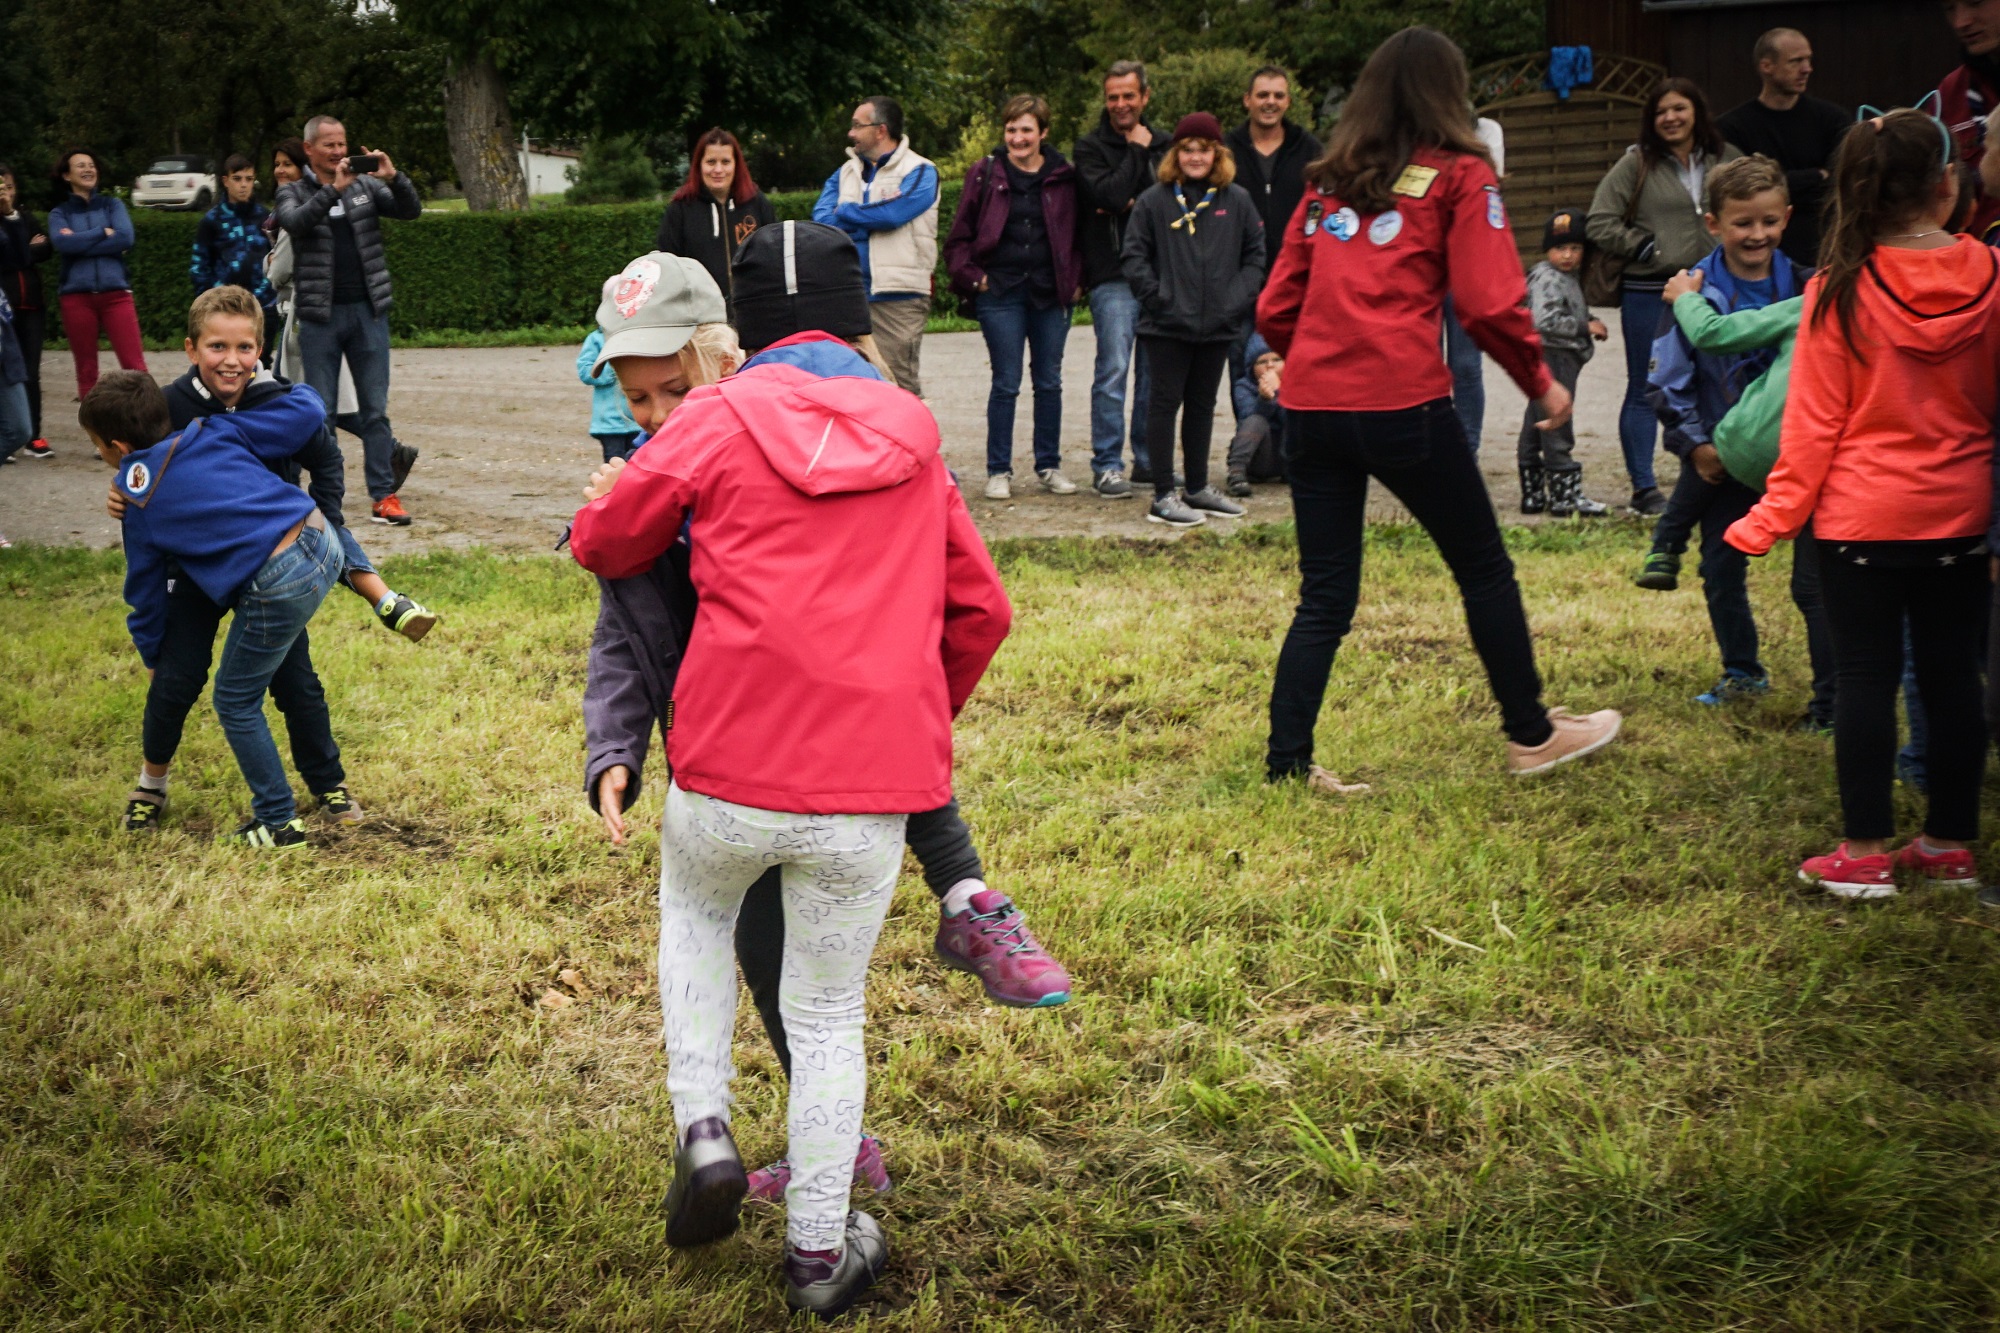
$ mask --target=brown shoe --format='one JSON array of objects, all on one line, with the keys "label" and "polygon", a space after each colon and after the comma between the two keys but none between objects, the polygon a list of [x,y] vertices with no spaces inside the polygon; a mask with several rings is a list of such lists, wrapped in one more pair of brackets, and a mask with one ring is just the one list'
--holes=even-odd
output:
[{"label": "brown shoe", "polygon": [[1509,773],[1517,777],[1541,774],[1563,763],[1597,751],[1615,739],[1622,725],[1622,715],[1615,710],[1602,710],[1581,716],[1573,715],[1563,708],[1551,708],[1547,713],[1554,730],[1548,740],[1538,746],[1530,747],[1511,742],[1507,745]]},{"label": "brown shoe", "polygon": [[1368,783],[1347,783],[1321,766],[1314,764],[1310,768],[1306,785],[1312,790],[1328,794],[1342,796],[1367,792],[1371,789]]}]

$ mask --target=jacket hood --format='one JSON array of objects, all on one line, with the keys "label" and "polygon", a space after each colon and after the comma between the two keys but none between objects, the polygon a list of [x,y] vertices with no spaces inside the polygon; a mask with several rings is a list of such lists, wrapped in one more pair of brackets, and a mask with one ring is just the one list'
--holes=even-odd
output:
[{"label": "jacket hood", "polygon": [[[939,453],[940,439],[937,423],[918,398],[891,384],[855,373],[823,374],[772,356],[768,350],[755,363],[716,387],[774,470],[796,489],[810,496],[883,490],[911,479]],[[826,355],[814,348],[809,354],[816,359]],[[872,371],[857,355],[854,362]]]},{"label": "jacket hood", "polygon": [[1954,246],[1926,251],[1877,246],[1859,284],[1859,303],[1892,346],[1921,360],[1938,362],[1961,352],[1991,324],[1993,303],[2000,298],[2000,259],[1990,247],[1964,236]]}]

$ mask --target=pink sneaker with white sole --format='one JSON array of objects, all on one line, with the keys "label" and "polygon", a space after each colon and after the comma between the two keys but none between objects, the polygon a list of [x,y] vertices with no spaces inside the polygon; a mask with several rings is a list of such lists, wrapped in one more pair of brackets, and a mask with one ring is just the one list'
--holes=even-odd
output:
[{"label": "pink sneaker with white sole", "polygon": [[1918,837],[1894,854],[1895,869],[1920,874],[1928,884],[1941,887],[1978,888],[1983,886],[1977,873],[1972,853],[1967,849],[1931,849]]},{"label": "pink sneaker with white sole", "polygon": [[1823,889],[1834,896],[1852,900],[1873,900],[1897,895],[1892,858],[1886,853],[1862,856],[1851,855],[1844,841],[1834,853],[1807,859],[1799,868],[1799,879]]},{"label": "pink sneaker with white sole", "polygon": [[[792,1167],[788,1159],[782,1159],[748,1174],[747,1198],[752,1201],[781,1205],[792,1174]],[[891,1191],[892,1185],[884,1164],[879,1139],[864,1133],[855,1160],[853,1180],[859,1185],[865,1185],[879,1194]]]},{"label": "pink sneaker with white sole", "polygon": [[941,964],[978,977],[989,999],[1010,1007],[1052,1007],[1068,1002],[1072,981],[1062,965],[1051,957],[1028,930],[1020,911],[1004,894],[987,888],[971,894],[968,909],[956,915],[942,914],[933,949]]}]

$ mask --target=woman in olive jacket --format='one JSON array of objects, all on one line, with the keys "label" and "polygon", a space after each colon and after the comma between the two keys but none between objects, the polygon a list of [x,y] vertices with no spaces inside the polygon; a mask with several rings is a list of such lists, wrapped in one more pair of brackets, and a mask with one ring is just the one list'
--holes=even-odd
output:
[{"label": "woman in olive jacket", "polygon": [[752,180],[739,140],[727,130],[715,127],[701,136],[692,149],[688,180],[674,193],[660,222],[655,249],[696,260],[711,274],[733,313],[733,256],[758,227],[776,222],[774,208]]},{"label": "woman in olive jacket", "polygon": [[1138,197],[1127,225],[1122,256],[1123,271],[1141,308],[1137,326],[1151,376],[1146,426],[1149,441],[1171,441],[1176,411],[1180,410],[1185,492],[1176,495],[1170,449],[1153,457],[1155,497],[1148,520],[1182,528],[1202,524],[1207,513],[1236,518],[1245,512],[1207,482],[1215,400],[1231,347],[1249,325],[1263,279],[1266,252],[1262,221],[1248,192],[1234,184],[1235,164],[1214,116],[1199,112],[1182,118],[1159,168],[1159,182]]}]

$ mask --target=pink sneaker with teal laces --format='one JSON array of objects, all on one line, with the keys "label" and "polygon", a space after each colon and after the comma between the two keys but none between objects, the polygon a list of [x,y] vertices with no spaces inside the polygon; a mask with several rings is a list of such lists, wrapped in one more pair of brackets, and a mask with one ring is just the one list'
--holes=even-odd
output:
[{"label": "pink sneaker with teal laces", "polygon": [[944,966],[977,976],[990,1000],[1011,1007],[1051,1007],[1063,1004],[1070,998],[1071,980],[1065,969],[1043,949],[1027,928],[1020,912],[1005,895],[987,888],[971,895],[969,909],[956,915],[943,914],[935,942],[935,954]]},{"label": "pink sneaker with teal laces", "polygon": [[[855,1160],[853,1179],[857,1185],[865,1185],[878,1193],[888,1193],[892,1187],[883,1159],[880,1141],[873,1136],[863,1133]],[[788,1159],[782,1159],[748,1174],[748,1200],[781,1205],[792,1174],[792,1167]]]}]

